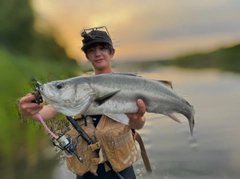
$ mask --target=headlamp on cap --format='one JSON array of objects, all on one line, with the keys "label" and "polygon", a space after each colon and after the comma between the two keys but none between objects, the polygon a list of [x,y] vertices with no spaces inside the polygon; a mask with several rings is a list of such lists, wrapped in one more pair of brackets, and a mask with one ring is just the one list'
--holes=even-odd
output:
[{"label": "headlamp on cap", "polygon": [[[97,43],[103,43],[107,44],[111,46],[113,46],[112,41],[110,37],[109,33],[106,27],[107,26],[99,26],[101,27],[96,27],[84,29],[81,35],[83,38],[82,42],[83,44],[83,45],[81,49],[86,53],[87,49],[93,45]],[[102,29],[103,27],[105,31],[99,30],[97,29]]]}]

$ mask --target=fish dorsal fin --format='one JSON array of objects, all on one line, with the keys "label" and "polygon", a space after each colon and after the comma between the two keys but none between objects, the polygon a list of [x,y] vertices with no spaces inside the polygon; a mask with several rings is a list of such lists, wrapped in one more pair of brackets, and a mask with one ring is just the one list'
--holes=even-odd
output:
[{"label": "fish dorsal fin", "polygon": [[115,72],[111,74],[120,75],[125,75],[132,76],[141,77],[136,74],[138,73],[131,73],[123,72],[125,73],[119,72]]},{"label": "fish dorsal fin", "polygon": [[156,80],[160,82],[161,82],[170,87],[173,89],[172,82],[164,80]]},{"label": "fish dorsal fin", "polygon": [[111,98],[120,91],[122,90],[118,90],[113,92],[112,92],[105,95],[94,100],[99,106],[103,104],[105,102]]}]

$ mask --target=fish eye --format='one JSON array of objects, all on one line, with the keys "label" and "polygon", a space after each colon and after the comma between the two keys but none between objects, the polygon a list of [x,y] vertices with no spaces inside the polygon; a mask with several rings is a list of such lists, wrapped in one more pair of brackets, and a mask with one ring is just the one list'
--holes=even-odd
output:
[{"label": "fish eye", "polygon": [[59,89],[63,88],[64,86],[64,84],[59,82],[59,83],[56,84],[56,88]]}]

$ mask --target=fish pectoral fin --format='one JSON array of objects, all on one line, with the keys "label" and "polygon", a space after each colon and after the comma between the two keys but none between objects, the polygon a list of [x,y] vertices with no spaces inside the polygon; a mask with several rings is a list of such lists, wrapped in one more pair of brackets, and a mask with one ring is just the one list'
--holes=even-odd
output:
[{"label": "fish pectoral fin", "polygon": [[161,82],[170,87],[173,89],[172,82],[164,80],[159,80],[157,81]]},{"label": "fish pectoral fin", "polygon": [[119,92],[122,90],[118,90],[113,92],[112,92],[105,95],[94,100],[94,102],[95,102],[100,106],[101,105],[111,98]]},{"label": "fish pectoral fin", "polygon": [[169,117],[175,121],[179,123],[181,123],[181,122],[177,117],[172,114],[164,114]]}]

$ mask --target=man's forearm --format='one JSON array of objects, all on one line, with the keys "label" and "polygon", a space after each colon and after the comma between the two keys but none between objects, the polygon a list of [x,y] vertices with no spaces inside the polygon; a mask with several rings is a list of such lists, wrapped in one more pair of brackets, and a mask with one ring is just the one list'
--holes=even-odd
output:
[{"label": "man's forearm", "polygon": [[[58,112],[50,105],[47,105],[43,107],[43,108],[39,113],[44,121],[51,119],[56,115],[57,115]],[[39,120],[37,114],[36,114],[32,116],[28,116],[32,119],[35,120]]]}]

